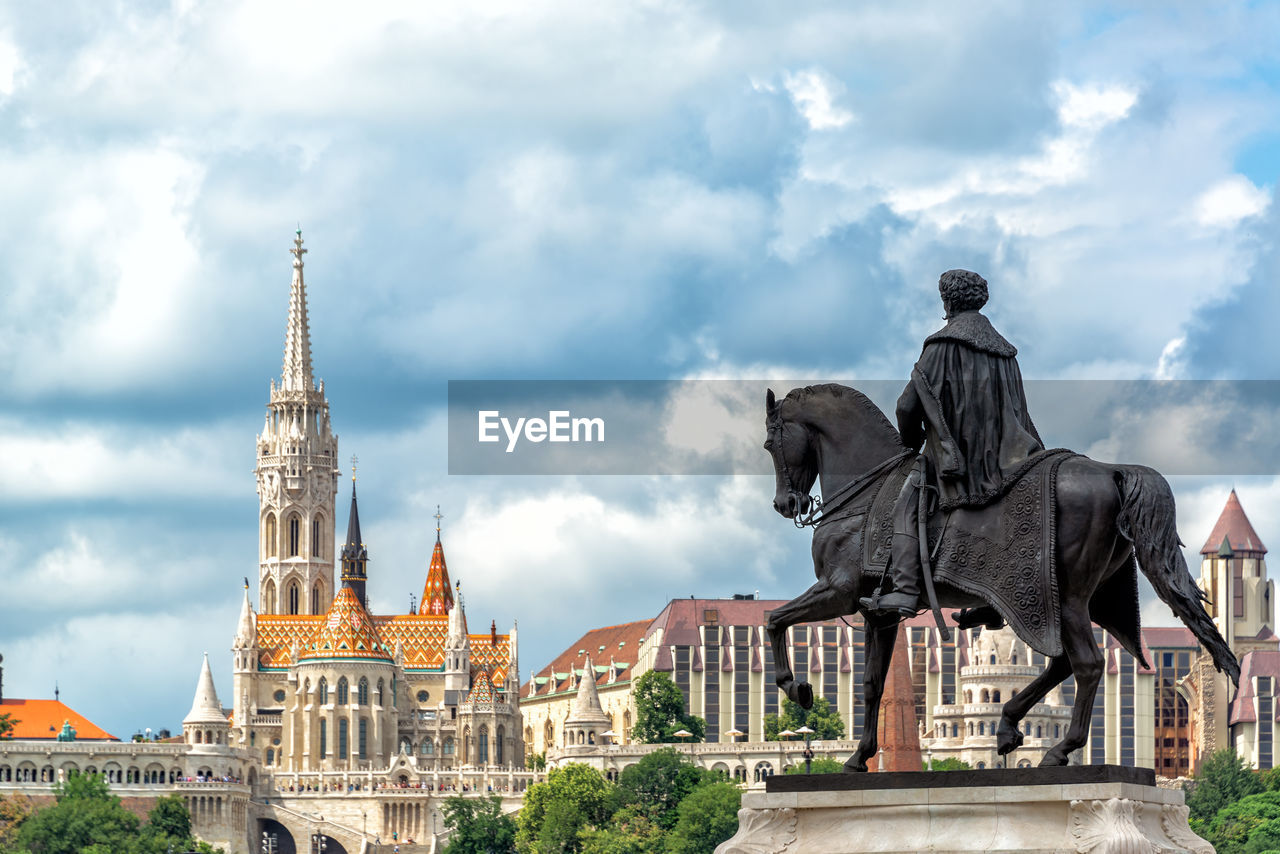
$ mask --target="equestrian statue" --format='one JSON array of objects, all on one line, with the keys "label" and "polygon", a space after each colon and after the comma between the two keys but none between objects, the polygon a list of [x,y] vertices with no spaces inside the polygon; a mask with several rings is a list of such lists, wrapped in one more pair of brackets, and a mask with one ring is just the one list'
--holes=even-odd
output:
[{"label": "equestrian statue", "polygon": [[[961,627],[1006,625],[1050,662],[1044,672],[1004,705],[997,731],[997,752],[1007,755],[1024,741],[1018,723],[1052,688],[1071,675],[1077,683],[1071,721],[1063,739],[1048,750],[1041,765],[1066,765],[1069,754],[1085,744],[1104,663],[1090,625],[1096,622],[1147,667],[1141,643],[1137,581],[1138,568],[1235,684],[1240,666],[1203,607],[1204,595],[1189,574],[1176,529],[1174,499],[1166,480],[1150,467],[1101,463],[1065,449],[1046,449],[1029,413],[1015,350],[980,311],[988,299],[988,283],[976,273],[952,269],[938,282],[947,324],[928,338],[896,407],[896,430],[870,399],[852,388],[834,384],[797,388],[780,400],[766,392],[766,448],[772,456],[776,478],[775,510],[798,525],[814,527],[812,550],[817,583],[771,614],[768,624],[780,690],[807,709],[814,699],[810,684],[795,680],[785,646],[787,627],[861,612],[866,622],[863,734],[845,770],[864,771],[877,749],[877,715],[900,620],[931,608],[941,634],[950,637],[940,607],[960,607],[954,618]],[[820,499],[809,495],[820,480]]]}]

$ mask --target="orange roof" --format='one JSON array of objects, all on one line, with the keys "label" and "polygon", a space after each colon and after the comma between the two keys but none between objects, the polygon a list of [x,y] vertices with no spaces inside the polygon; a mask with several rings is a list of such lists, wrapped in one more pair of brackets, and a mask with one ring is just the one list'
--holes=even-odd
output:
[{"label": "orange roof", "polygon": [[445,616],[454,605],[454,598],[440,539],[438,534],[432,555],[419,609],[421,615]]},{"label": "orange roof", "polygon": [[299,655],[300,660],[341,658],[350,659],[374,659],[390,661],[391,657],[370,616],[351,587],[343,586],[335,597],[328,612]]},{"label": "orange roof", "polygon": [[1204,555],[1217,555],[1224,538],[1228,541],[1233,552],[1252,552],[1265,554],[1267,550],[1256,533],[1243,510],[1236,493],[1233,488],[1220,516],[1200,553]]},{"label": "orange roof", "polygon": [[[576,687],[575,674],[583,668],[587,657],[593,657],[593,669],[606,674],[611,658],[618,669],[617,682],[625,682],[631,679],[631,667],[636,661],[641,643],[652,620],[645,620],[590,630],[572,644],[551,663],[536,673],[532,682],[525,682],[520,694],[525,697],[571,690]],[[473,651],[476,640],[472,635]]]},{"label": "orange roof", "polygon": [[100,740],[120,741],[117,737],[107,732],[58,700],[2,699],[0,703],[0,713],[9,714],[15,725],[9,736],[14,739],[37,740],[54,740],[62,728],[64,722],[68,720],[77,733],[77,740]]}]

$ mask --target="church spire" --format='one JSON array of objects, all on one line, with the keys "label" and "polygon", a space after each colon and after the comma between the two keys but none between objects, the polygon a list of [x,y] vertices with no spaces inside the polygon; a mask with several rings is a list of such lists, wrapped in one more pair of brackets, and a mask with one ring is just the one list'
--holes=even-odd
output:
[{"label": "church spire", "polygon": [[442,546],[440,522],[442,516],[438,506],[435,516],[437,523],[436,531],[437,536],[430,562],[427,577],[424,585],[419,612],[424,615],[445,615],[454,607],[454,599]]},{"label": "church spire", "polygon": [[355,479],[355,458],[353,458],[352,493],[346,541],[341,553],[342,567],[341,576],[342,586],[351,588],[361,603],[366,601],[366,585],[368,552],[361,538]]},{"label": "church spire", "polygon": [[294,257],[289,312],[286,332],[281,387],[283,391],[308,392],[315,390],[312,368],[309,324],[303,268],[304,264],[302,256],[308,251],[303,246],[300,226],[294,241],[294,246],[290,251]]}]

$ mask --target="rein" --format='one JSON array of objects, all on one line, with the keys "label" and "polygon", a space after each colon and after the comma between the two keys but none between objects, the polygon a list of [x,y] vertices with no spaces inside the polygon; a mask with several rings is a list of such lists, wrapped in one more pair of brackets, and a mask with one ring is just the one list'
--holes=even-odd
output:
[{"label": "rein", "polygon": [[[816,527],[833,520],[830,516],[839,510],[878,479],[890,468],[915,455],[910,449],[902,452],[884,461],[839,489],[825,503],[821,498],[811,497],[811,510],[802,516],[798,514],[793,520],[797,528]],[[791,485],[788,471],[787,476],[789,489]]]}]

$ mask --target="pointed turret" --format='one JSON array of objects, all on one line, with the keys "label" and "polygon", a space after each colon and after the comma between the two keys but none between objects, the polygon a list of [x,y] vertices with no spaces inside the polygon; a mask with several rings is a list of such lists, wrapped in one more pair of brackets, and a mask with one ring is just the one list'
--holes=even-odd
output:
[{"label": "pointed turret", "polygon": [[565,747],[577,745],[593,745],[604,741],[603,733],[611,730],[611,719],[602,708],[598,693],[595,671],[589,655],[585,661],[577,688],[577,692],[564,725]]},{"label": "pointed turret", "polygon": [[437,537],[432,554],[419,608],[419,613],[425,615],[445,615],[454,607],[454,598],[441,541],[439,521],[442,517],[438,507],[436,516],[437,522]]},{"label": "pointed turret", "polygon": [[246,580],[243,599],[236,633],[233,645],[233,650],[251,649],[256,643],[256,633],[253,613],[249,597],[249,588]]},{"label": "pointed turret", "polygon": [[228,723],[226,717],[223,713],[221,705],[218,699],[209,663],[207,651],[204,655],[202,669],[198,682],[191,710],[184,720],[184,724]]},{"label": "pointed turret", "polygon": [[456,605],[448,613],[448,628],[445,644],[445,690],[469,691],[471,687],[471,651],[465,612],[465,603],[461,594],[459,581]]},{"label": "pointed turret", "polygon": [[342,586],[351,588],[361,603],[366,603],[366,589],[368,552],[361,538],[355,479],[353,474],[352,485],[352,495],[346,540],[341,555],[342,570],[341,575]]},{"label": "pointed turret", "polygon": [[1236,557],[1262,557],[1267,551],[1250,522],[1242,507],[1236,492],[1232,489],[1225,505],[1205,544],[1201,550],[1200,554],[1216,556],[1221,553],[1221,547],[1225,539]]},{"label": "pointed turret", "polygon": [[448,630],[446,640],[446,648],[454,649],[469,648],[469,637],[465,611],[465,606],[460,593],[460,581],[456,584],[459,591],[456,606],[450,609],[449,614]]},{"label": "pointed turret", "polygon": [[289,311],[285,342],[281,388],[285,392],[309,392],[315,390],[312,367],[308,312],[303,271],[304,266],[302,255],[306,253],[299,228],[296,233],[294,246],[290,251],[294,258]]}]

